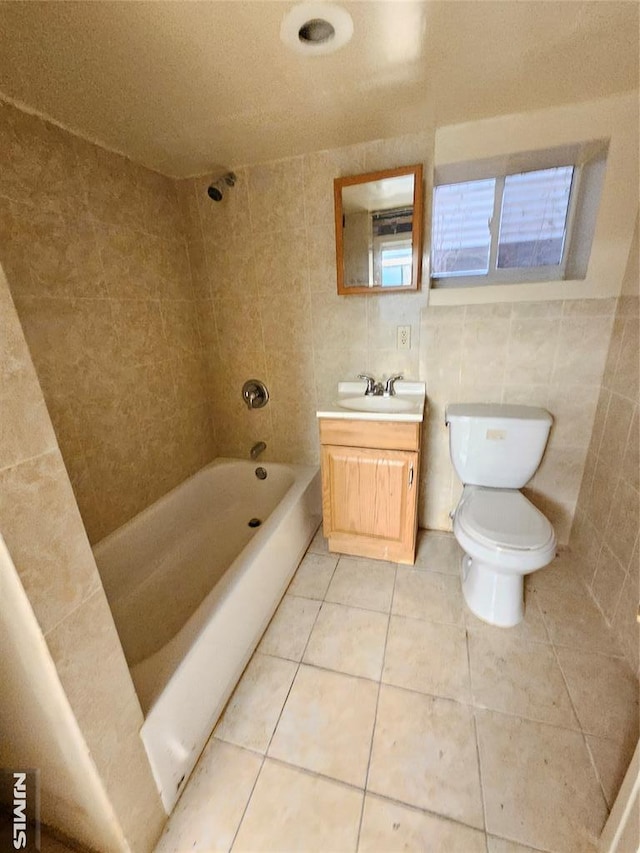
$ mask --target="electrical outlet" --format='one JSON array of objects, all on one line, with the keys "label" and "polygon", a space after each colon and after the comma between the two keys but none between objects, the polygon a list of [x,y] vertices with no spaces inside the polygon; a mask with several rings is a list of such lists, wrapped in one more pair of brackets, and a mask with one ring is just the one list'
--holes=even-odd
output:
[{"label": "electrical outlet", "polygon": [[397,326],[397,348],[401,350],[409,350],[411,347],[411,325]]}]

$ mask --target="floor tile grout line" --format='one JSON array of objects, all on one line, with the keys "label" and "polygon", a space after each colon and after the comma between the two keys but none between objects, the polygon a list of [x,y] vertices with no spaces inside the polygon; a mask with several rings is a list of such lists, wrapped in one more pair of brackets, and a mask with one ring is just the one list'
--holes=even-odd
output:
[{"label": "floor tile grout line", "polygon": [[[602,786],[585,736],[586,734],[580,725],[571,696],[568,690],[568,685],[561,668],[562,675],[579,728],[570,728],[566,726],[525,717],[520,714],[509,713],[508,711],[494,710],[490,708],[484,709],[483,706],[476,705],[473,698],[469,704],[452,698],[447,701],[454,701],[458,704],[471,706],[474,719],[474,728],[476,740],[476,749],[478,757],[478,764],[480,776],[480,785],[483,805],[484,833],[488,834],[486,819],[486,805],[484,795],[484,787],[482,783],[482,766],[479,753],[479,729],[477,719],[478,715],[477,711],[487,710],[490,712],[530,721],[539,724],[572,731],[580,731],[582,735],[593,765],[595,773],[601,788]],[[337,779],[307,768],[299,767],[298,769],[313,776],[318,776],[337,783],[351,787],[359,791],[364,791],[365,796],[369,790],[368,785],[375,730],[377,723],[379,700],[382,684],[382,672],[378,681],[351,673],[334,670],[328,667],[319,667],[313,664],[305,664],[316,668],[344,675],[348,677],[364,678],[378,685],[374,722],[374,727],[372,733],[369,754],[369,758],[364,789],[360,788],[356,785],[351,785],[343,780]],[[302,658],[298,661],[294,661],[297,665],[295,675],[291,685],[304,662],[304,655],[306,652],[321,609],[324,603],[334,604],[338,606],[348,607],[354,605],[346,605],[341,602],[326,602],[326,591],[325,597],[321,602],[306,642]],[[383,667],[385,658],[391,620],[391,616],[399,614],[393,614],[393,606],[395,595],[398,576],[401,569],[397,564],[394,567],[394,581],[390,608],[387,612],[387,630],[385,640],[385,645],[383,655]],[[465,629],[467,648],[467,660],[470,673],[469,629],[465,623]],[[423,811],[429,814],[428,810],[423,809],[410,803],[404,803],[398,799],[399,804],[418,811]],[[544,643],[540,642],[539,645],[552,645],[554,650],[554,656],[559,667],[560,666],[555,643],[550,640]],[[548,631],[547,621],[542,613],[539,601],[536,598],[536,602],[537,609],[540,613],[544,627]],[[419,695],[436,695],[434,694],[423,694],[419,691],[390,685],[398,689]],[[359,842],[362,825],[364,805],[364,795],[361,812],[358,833],[358,844]],[[340,561],[340,556],[337,561],[326,589],[328,591],[331,581]],[[269,742],[272,740],[287,700],[286,699]],[[375,792],[371,793],[393,801],[393,799],[384,795],[380,795]],[[279,761],[283,764],[289,763],[273,757],[273,761]],[[268,756],[265,753],[261,767],[262,768]],[[434,812],[437,815],[445,819],[452,820],[452,819]],[[355,609],[368,610],[368,608],[357,608]],[[605,795],[604,800],[608,806],[607,800]],[[449,697],[436,697],[447,699]],[[420,621],[433,621],[431,620],[419,620]],[[294,763],[292,767],[298,767]],[[382,612],[380,611],[368,611],[371,612]],[[409,618],[419,618],[417,617],[406,617]],[[444,624],[454,624],[452,623],[441,623]],[[304,595],[299,597],[306,598]],[[319,599],[310,599],[317,601]],[[610,655],[607,657],[614,657]],[[604,790],[602,792],[604,796]]]},{"label": "floor tile grout line", "polygon": [[[624,742],[612,737],[586,731],[582,729],[579,722],[575,727],[545,720],[476,703],[473,699],[466,701],[435,693],[429,693],[361,675],[334,669],[305,661],[297,661],[261,652],[260,654],[266,657],[270,657],[310,668],[348,678],[362,680],[377,685],[384,686],[420,697],[425,697],[455,704],[474,712],[486,712],[525,722],[544,726],[563,731],[576,733],[597,738],[617,744]],[[261,754],[259,750],[254,750],[250,747],[242,746],[234,741],[227,740],[219,735],[213,735],[219,740]]]},{"label": "floor tile grout line", "polygon": [[253,796],[254,792],[262,773],[262,771],[266,762],[266,754],[263,754],[260,767],[250,791],[243,811],[233,836],[231,843],[228,848],[229,853],[233,850],[238,835]]},{"label": "floor tile grout line", "polygon": [[285,759],[275,756],[266,756],[270,762],[299,772],[307,776],[318,778],[331,783],[348,788],[359,793],[364,793],[365,789],[358,785],[348,781],[334,777],[322,772],[300,765],[294,763]]},{"label": "floor tile grout line", "polygon": [[[604,800],[607,812],[609,811],[609,803],[595,761],[594,756],[589,746],[582,722],[579,716],[569,685],[568,681],[561,663],[556,645],[552,641],[552,649],[566,689],[573,712],[580,728],[580,733],[593,771]],[[543,620],[547,629],[545,617],[543,612]]]},{"label": "floor tile grout line", "polygon": [[584,732],[583,731],[583,736],[589,758],[596,777],[604,798],[608,813],[611,809],[601,776],[596,763],[595,756]]},{"label": "floor tile grout line", "polygon": [[[481,704],[473,698],[473,693],[471,689],[471,698],[467,701],[440,694],[422,691],[383,680],[382,676],[378,679],[333,668],[304,660],[298,661],[269,653],[259,652],[256,648],[256,653],[277,659],[342,676],[367,681],[374,684],[378,684],[418,696],[427,697],[453,703],[473,710],[484,711],[503,716],[542,725],[561,730],[580,733],[584,731],[579,722],[574,726],[550,721],[503,709]],[[585,734],[615,743],[624,742],[613,737],[585,731]],[[546,646],[547,644],[540,643],[537,645]]]},{"label": "floor tile grout line", "polygon": [[[235,747],[254,754],[261,759],[259,768],[236,829],[229,850],[233,849],[257,785],[268,759],[273,762],[299,771],[311,777],[315,777],[350,788],[362,794],[362,800],[356,845],[359,846],[363,821],[365,799],[367,794],[386,800],[417,812],[429,815],[482,832],[487,846],[489,835],[518,843],[523,843],[515,839],[510,839],[498,833],[490,833],[487,827],[487,813],[480,755],[480,734],[478,721],[482,711],[522,720],[557,729],[580,732],[607,811],[610,806],[595,761],[594,756],[586,737],[592,733],[585,731],[579,718],[560,659],[559,653],[565,648],[614,660],[625,659],[622,655],[604,654],[577,646],[556,643],[550,638],[548,621],[549,617],[542,613],[542,606],[534,591],[534,601],[545,629],[549,635],[549,641],[537,645],[552,645],[555,662],[559,668],[577,724],[577,728],[523,716],[517,713],[489,708],[476,704],[474,697],[468,702],[432,694],[425,694],[415,689],[394,685],[388,685],[395,689],[421,696],[429,696],[469,707],[473,715],[479,777],[483,811],[484,831],[453,818],[389,796],[369,789],[369,779],[375,734],[378,719],[379,703],[383,680],[384,665],[392,618],[393,608],[397,590],[397,582],[403,567],[393,563],[394,575],[391,600],[386,616],[387,624],[380,677],[375,679],[325,667],[305,663],[304,658],[324,603],[345,607],[351,607],[340,602],[326,602],[326,595],[342,555],[340,555],[335,565],[322,600],[313,599],[319,606],[312,624],[300,660],[293,660],[275,655],[262,655],[287,661],[295,665],[295,671],[266,748],[264,752],[227,741]],[[377,693],[366,775],[363,787],[318,772],[275,757],[268,756],[268,752],[283,714],[287,702],[300,669],[304,665],[353,678],[359,678],[377,685]],[[472,632],[464,622],[469,678],[471,683],[471,662],[470,639]],[[615,738],[594,733],[595,737],[615,742]],[[542,847],[534,847],[541,853],[555,853]],[[367,608],[354,608],[380,614],[384,611],[371,611]],[[406,617],[420,621],[434,621],[411,617]],[[451,623],[434,623],[439,624],[455,624]]]},{"label": "floor tile grout line", "polygon": [[360,605],[346,604],[343,602],[325,598],[327,597],[319,598],[314,598],[293,593],[289,593],[285,593],[290,597],[303,599],[309,601],[313,601],[322,603],[333,604],[338,606],[347,607],[367,612],[376,613],[381,613],[386,615],[388,611],[364,607]]},{"label": "floor tile grout line", "polygon": [[568,732],[581,733],[582,730],[579,724],[573,727],[528,716],[490,707],[473,702],[469,704],[475,711],[495,714],[529,723],[532,723]]},{"label": "floor tile grout line", "polygon": [[[233,849],[239,832],[252,799],[256,787],[260,778],[267,759],[267,753],[283,711],[299,669],[300,664],[298,663],[278,716],[264,753],[255,750],[256,754],[260,754],[262,758],[261,764],[257,775],[248,797],[229,849],[230,853]],[[252,656],[256,654],[257,647]],[[234,744],[236,747],[240,744]]]},{"label": "floor tile grout line", "polygon": [[471,699],[471,710],[473,721],[478,769],[478,776],[483,815],[483,826],[485,833],[485,844],[488,851],[488,842],[486,837],[487,829],[487,813],[485,793],[483,781],[482,766],[480,750],[478,720],[477,719],[477,708],[475,704],[475,698],[471,673],[471,657],[469,643],[469,633],[467,628],[465,628],[465,639],[469,680],[469,687]]},{"label": "floor tile grout line", "polygon": [[[341,601],[330,599],[307,596],[296,593],[286,592],[285,594],[291,597],[304,599],[305,600],[325,603],[347,608],[359,610],[366,612],[387,615],[390,611],[365,607],[361,605],[351,604],[347,604]],[[467,626],[464,620],[456,622],[451,620],[437,619],[420,616],[416,616],[391,610],[391,615],[402,618],[439,625],[444,625],[463,628],[466,630]],[[536,641],[541,643],[544,641]]]},{"label": "floor tile grout line", "polygon": [[397,563],[395,567],[392,592],[387,619],[387,626],[383,651],[374,712],[374,720],[371,735],[368,760],[364,780],[364,791],[358,828],[356,843],[356,852],[359,847],[366,799],[366,795],[368,788],[371,763],[373,751],[373,747],[378,717],[379,702],[382,686],[382,681],[391,622],[391,618],[396,587],[398,568]]},{"label": "floor tile grout line", "polygon": [[467,828],[486,835],[486,831],[479,827],[455,818],[443,813],[434,811],[430,809],[392,797],[386,794],[382,794],[367,788],[364,793],[374,797],[407,809],[416,813],[437,818],[455,825]]},{"label": "floor tile grout line", "polygon": [[[529,638],[523,638],[523,642],[539,645],[548,646],[553,645],[557,647],[572,649],[595,654],[615,660],[626,660],[624,654],[605,653],[579,646],[556,642],[551,639],[546,621],[543,616],[540,603],[537,599],[535,590],[531,590],[536,609],[541,617],[546,634],[547,639]],[[472,700],[469,704],[484,710],[494,711],[505,715],[518,717],[529,721],[571,730],[577,730],[576,728],[517,713],[477,704]],[[441,625],[448,625],[458,627],[465,627],[466,631],[472,633],[478,633],[475,626],[471,626],[465,621],[464,625],[457,623],[412,616],[392,612],[390,616],[394,616]],[[374,613],[385,613],[385,611],[374,610],[356,605],[335,601],[326,601],[328,603],[344,607],[349,607]],[[329,667],[319,667],[330,671],[361,678],[368,678],[365,676],[340,670],[333,670]],[[451,701],[461,701],[450,697],[446,697],[428,693],[422,694],[422,691],[415,690],[414,692],[424,695],[432,695],[438,698],[451,699]],[[405,568],[402,564],[394,564],[396,568],[396,575]],[[392,684],[399,689],[412,689]],[[616,739],[604,736],[611,741]],[[446,576],[450,573],[439,573]],[[316,601],[319,599],[307,599]],[[597,734],[593,736],[603,736]]]},{"label": "floor tile grout line", "polygon": [[[618,660],[627,660],[626,656],[622,650],[617,653],[606,651],[601,651],[592,647],[576,643],[570,643],[558,641],[552,636],[552,626],[545,615],[539,596],[545,597],[552,597],[553,590],[542,590],[534,588],[533,592],[546,629],[549,636],[549,642],[556,648],[564,648]],[[610,626],[605,623],[606,634],[614,640],[615,646],[620,649],[619,643]],[[601,611],[598,609],[598,613],[604,621]],[[587,588],[590,600],[592,596]]]},{"label": "floor tile grout line", "polygon": [[[450,816],[391,796],[345,781],[291,762],[278,757],[268,756],[257,750],[228,741],[222,741],[226,744],[262,759],[261,766],[248,799],[250,799],[263,766],[267,758],[273,763],[301,773],[308,777],[315,778],[344,787],[364,795],[368,794],[377,798],[409,810],[418,814],[429,816],[482,833],[488,837],[489,836],[519,844],[523,844],[520,840],[483,829]],[[530,843],[526,845],[538,853],[558,853],[558,851],[541,847],[533,847]]]},{"label": "floor tile grout line", "polygon": [[[250,804],[256,787],[262,773],[268,757],[268,753],[286,705],[301,667],[303,658],[322,606],[322,604],[318,609],[302,653],[300,660],[296,662],[296,669],[292,679],[267,745],[264,752],[261,765],[255,781],[253,785],[231,844],[228,851],[232,851],[241,827]],[[299,568],[300,564],[308,552],[308,548],[295,570],[292,581]],[[257,646],[253,654],[258,650]]]},{"label": "floor tile grout line", "polygon": [[405,573],[413,572],[417,574],[426,576],[435,575],[439,577],[448,577],[457,578],[459,574],[458,570],[454,571],[446,571],[435,568],[432,565],[428,566],[415,563],[411,565],[405,564],[397,564],[401,573],[407,572]]},{"label": "floor tile grout line", "polygon": [[626,656],[623,654],[617,655],[599,651],[595,649],[580,645],[563,643],[551,640],[550,643],[555,649],[574,651],[585,654],[593,655],[601,658],[605,658],[611,660],[628,662]]},{"label": "floor tile grout line", "polygon": [[[271,745],[284,711],[286,705],[303,662],[310,640],[312,634],[318,619],[319,614],[322,609],[322,605],[325,603],[325,599],[323,599],[317,612],[312,625],[299,661],[297,661],[296,670],[275,724],[264,753],[262,763],[255,782],[248,799],[229,850],[232,850],[241,827],[252,798],[254,790],[261,775],[267,759],[277,761],[279,760],[268,755]],[[340,555],[332,574],[332,579],[339,564],[342,555]],[[308,771],[314,775],[322,776],[316,772]],[[363,793],[363,805],[364,803],[364,791]],[[286,762],[280,762],[284,764],[289,764]],[[295,768],[296,765],[289,765]],[[331,580],[327,588],[327,592],[328,590]],[[326,777],[325,778],[330,779],[333,777]],[[296,569],[296,573],[299,567],[299,565]],[[358,788],[356,790],[364,790]]]},{"label": "floor tile grout line", "polygon": [[[442,813],[384,794],[359,786],[355,784],[308,768],[274,756],[269,756],[268,761],[301,773],[312,778],[318,778],[324,781],[338,785],[359,793],[366,794],[410,810],[416,813],[435,817],[451,823],[471,829],[485,834],[485,830]],[[257,755],[262,755],[252,750],[245,750]],[[236,747],[242,749],[247,749],[243,747]]]},{"label": "floor tile grout line", "polygon": [[[516,839],[512,838],[492,832],[486,832],[487,841],[490,836],[499,840],[503,840],[514,844],[522,846],[523,842]],[[524,845],[527,849],[531,849],[535,853],[561,853],[559,849],[546,848],[535,846],[529,843]]]},{"label": "floor tile grout line", "polygon": [[447,626],[460,628],[466,631],[467,627],[465,621],[457,622],[449,621],[440,619],[436,619],[419,616],[415,616],[408,614],[391,610],[391,615],[395,617],[420,622],[424,622],[435,625]]}]

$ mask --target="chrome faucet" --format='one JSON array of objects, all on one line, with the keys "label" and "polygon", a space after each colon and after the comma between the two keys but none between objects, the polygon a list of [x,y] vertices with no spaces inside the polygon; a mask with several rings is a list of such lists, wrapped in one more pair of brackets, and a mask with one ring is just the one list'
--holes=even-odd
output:
[{"label": "chrome faucet", "polygon": [[396,392],[394,386],[395,382],[404,378],[402,374],[395,374],[388,378],[385,384],[376,381],[374,377],[368,374],[359,374],[358,378],[367,381],[367,386],[365,392],[365,396],[395,396]]},{"label": "chrome faucet", "polygon": [[383,394],[386,396],[396,396],[395,386],[395,382],[404,378],[402,374],[394,374],[386,380]]},{"label": "chrome faucet", "polygon": [[257,459],[264,450],[266,450],[267,445],[264,441],[260,441],[253,445],[250,451],[250,456],[252,460]]},{"label": "chrome faucet", "polygon": [[365,396],[373,396],[378,394],[377,388],[380,383],[376,383],[376,381],[374,377],[368,374],[359,374],[357,378],[367,381],[367,386],[365,392]]}]

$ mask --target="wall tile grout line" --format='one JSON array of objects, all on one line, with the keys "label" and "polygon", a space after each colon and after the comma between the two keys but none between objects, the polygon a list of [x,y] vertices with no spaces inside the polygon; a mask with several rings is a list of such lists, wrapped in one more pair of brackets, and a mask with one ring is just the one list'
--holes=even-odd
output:
[{"label": "wall tile grout line", "polygon": [[84,606],[96,596],[102,598],[104,594],[103,589],[101,585],[96,585],[84,598],[75,605],[61,618],[54,623],[43,635],[44,639],[48,642],[51,635],[64,623],[80,610]]},{"label": "wall tile grout line", "polygon": [[18,460],[7,465],[0,467],[0,473],[10,471],[18,468],[25,464],[30,463],[47,456],[53,456],[57,454],[61,455],[58,447],[53,447],[33,456],[22,457]]}]

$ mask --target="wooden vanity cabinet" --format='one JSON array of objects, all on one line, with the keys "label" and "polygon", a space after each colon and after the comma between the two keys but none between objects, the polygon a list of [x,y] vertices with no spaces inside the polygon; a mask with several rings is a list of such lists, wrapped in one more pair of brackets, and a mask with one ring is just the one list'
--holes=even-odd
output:
[{"label": "wooden vanity cabinet", "polygon": [[417,502],[419,474],[421,423],[374,421],[322,418],[320,422],[323,517],[323,532],[329,543],[330,551],[409,564],[414,564],[417,527]]}]

